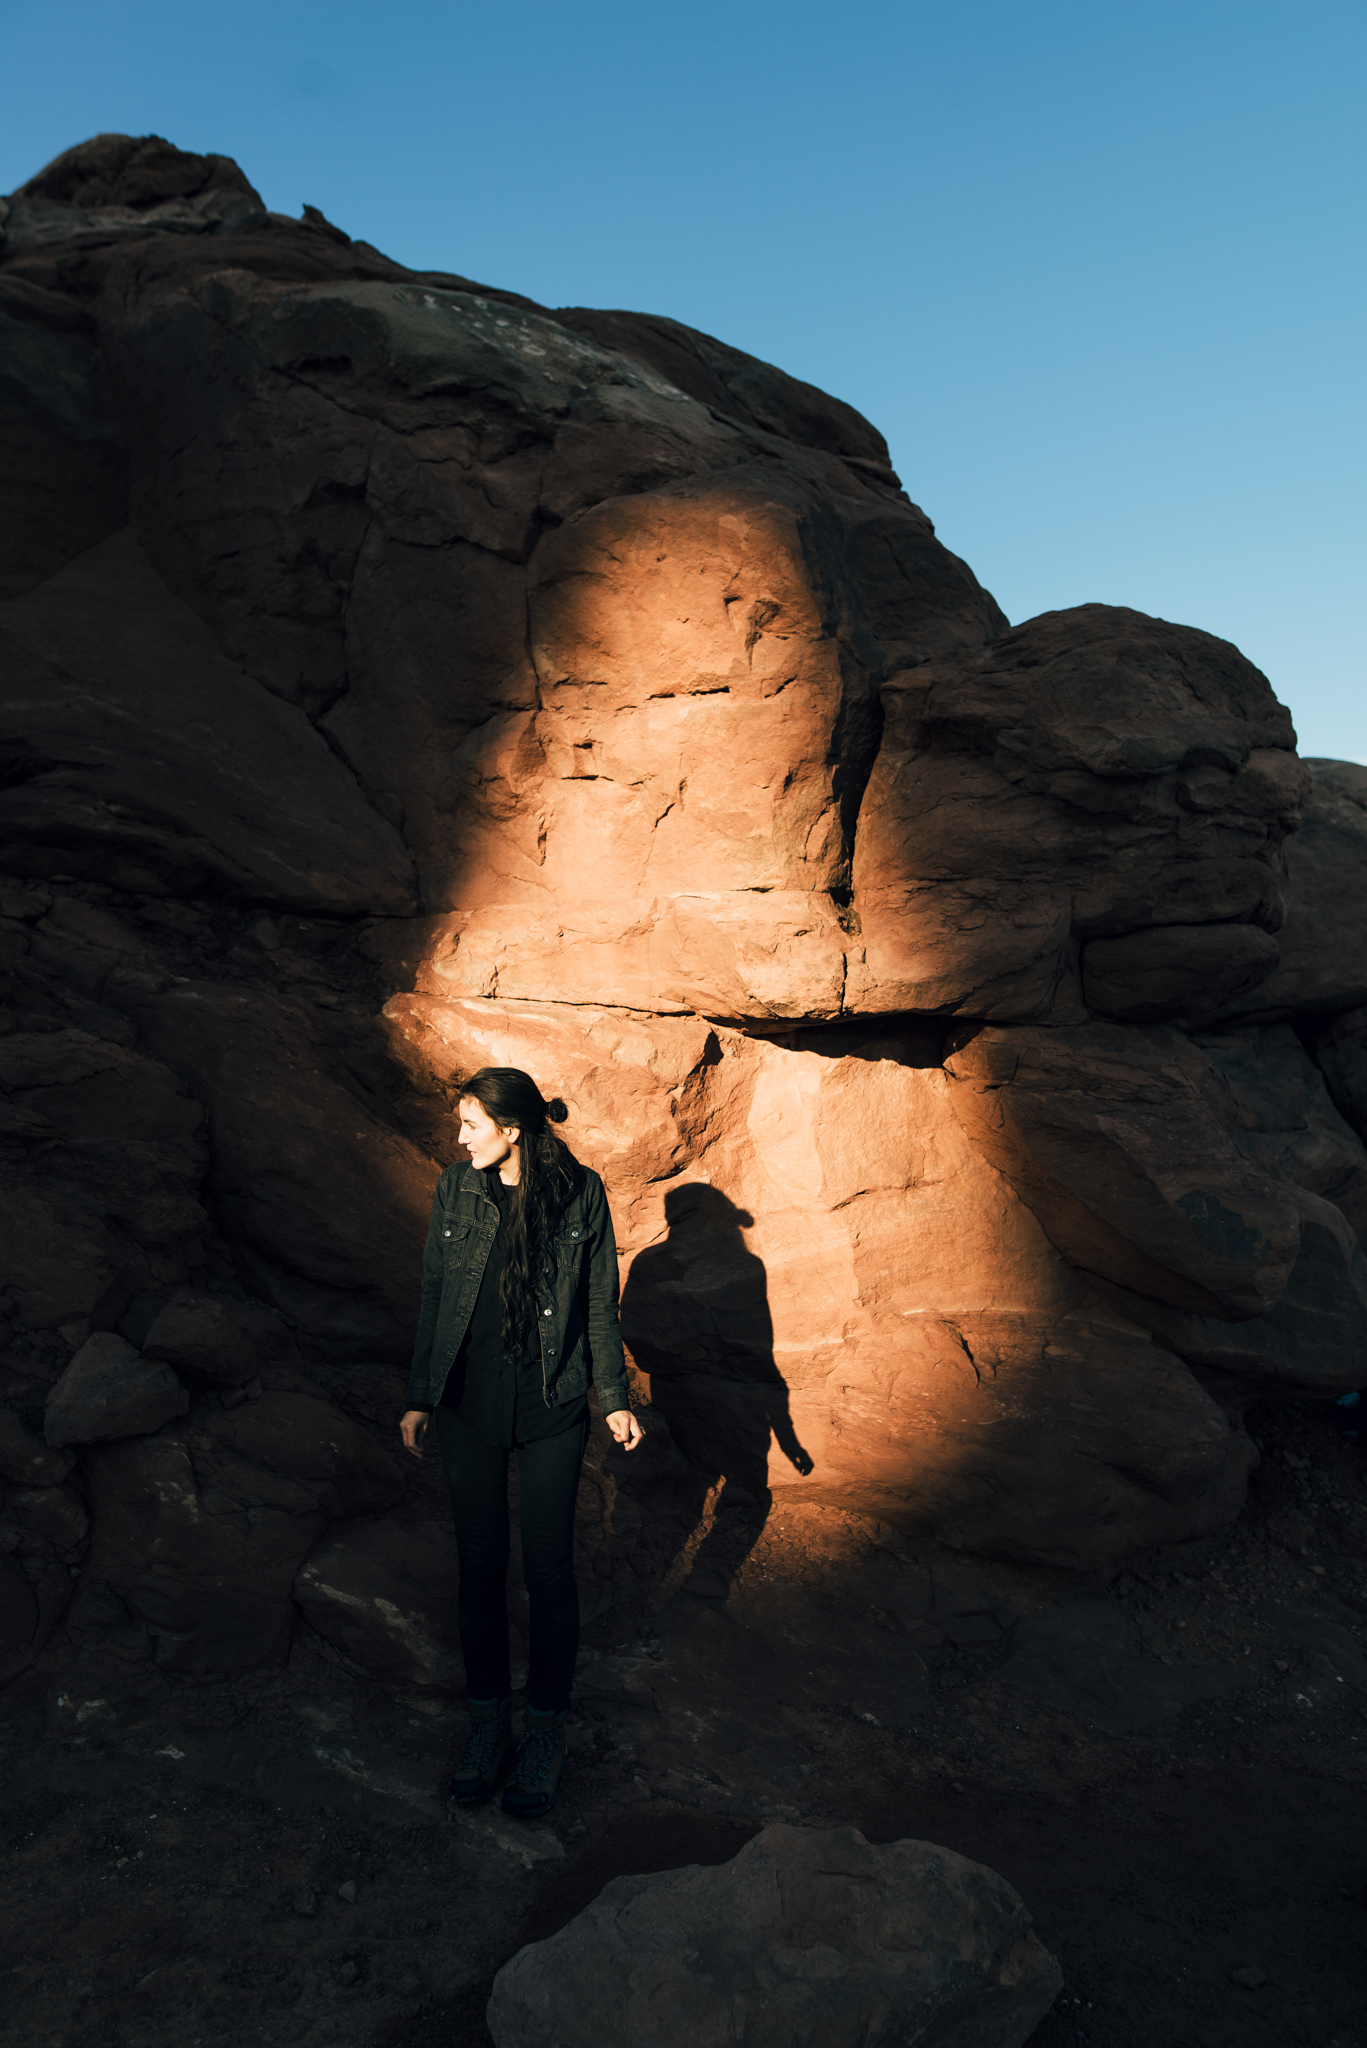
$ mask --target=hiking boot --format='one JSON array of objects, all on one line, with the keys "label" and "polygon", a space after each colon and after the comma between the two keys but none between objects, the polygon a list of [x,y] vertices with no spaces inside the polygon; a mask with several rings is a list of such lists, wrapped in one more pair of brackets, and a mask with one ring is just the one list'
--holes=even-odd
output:
[{"label": "hiking boot", "polygon": [[566,1713],[528,1707],[525,1712],[523,1733],[518,1746],[512,1773],[503,1794],[502,1805],[505,1812],[520,1818],[536,1818],[548,1812],[555,1800],[567,1760],[566,1735]]},{"label": "hiking boot", "polygon": [[477,1701],[472,1699],[469,1703],[469,1731],[463,1755],[451,1778],[448,1791],[448,1806],[476,1805],[491,1796],[512,1748],[509,1699]]}]

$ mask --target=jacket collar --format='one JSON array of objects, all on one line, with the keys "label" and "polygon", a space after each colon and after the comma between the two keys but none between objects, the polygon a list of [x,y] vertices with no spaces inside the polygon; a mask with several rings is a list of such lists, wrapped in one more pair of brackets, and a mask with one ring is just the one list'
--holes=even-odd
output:
[{"label": "jacket collar", "polygon": [[491,1199],[487,1191],[485,1170],[479,1169],[467,1162],[463,1170],[460,1184],[460,1191],[476,1194],[488,1203]]}]

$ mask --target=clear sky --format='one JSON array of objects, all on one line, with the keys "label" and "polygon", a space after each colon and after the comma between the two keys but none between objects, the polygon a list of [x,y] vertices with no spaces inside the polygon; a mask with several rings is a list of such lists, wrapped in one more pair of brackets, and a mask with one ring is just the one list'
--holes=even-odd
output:
[{"label": "clear sky", "polygon": [[1266,671],[1296,718],[1303,752],[1367,759],[1365,417],[1367,3],[1353,0],[689,0],[688,6],[347,0],[125,0],[0,0],[0,191],[11,189],[65,147],[99,130],[161,133],[185,148],[235,155],[274,209],[296,213],[305,201],[408,264],[452,269],[548,302],[656,310],[708,331],[848,399],[883,429],[908,488],[1014,619],[1088,600],[1128,604],[1231,637]]}]

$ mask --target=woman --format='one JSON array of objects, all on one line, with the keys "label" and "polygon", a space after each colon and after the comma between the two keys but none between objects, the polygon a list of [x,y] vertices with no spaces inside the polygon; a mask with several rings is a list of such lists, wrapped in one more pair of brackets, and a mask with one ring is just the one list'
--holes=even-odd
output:
[{"label": "woman", "polygon": [[473,1805],[491,1796],[512,1747],[506,1577],[509,1548],[507,1469],[510,1450],[517,1455],[523,1568],[531,1610],[525,1724],[501,1804],[511,1814],[531,1819],[550,1810],[566,1763],[565,1726],[578,1645],[579,1611],[573,1564],[573,1522],[578,1481],[589,1429],[587,1398],[590,1371],[612,1436],[629,1451],[641,1441],[641,1428],[630,1410],[618,1316],[618,1280],[613,1227],[601,1179],[576,1161],[549,1125],[566,1119],[565,1103],[545,1100],[531,1077],[517,1068],[485,1068],[469,1079],[460,1098],[459,1138],[470,1164],[448,1167],[437,1182],[424,1258],[420,1319],[401,1432],[405,1447],[419,1459],[432,1414],[451,1495],[460,1561],[458,1619],[469,1694],[469,1733],[447,1797],[452,1805]]}]

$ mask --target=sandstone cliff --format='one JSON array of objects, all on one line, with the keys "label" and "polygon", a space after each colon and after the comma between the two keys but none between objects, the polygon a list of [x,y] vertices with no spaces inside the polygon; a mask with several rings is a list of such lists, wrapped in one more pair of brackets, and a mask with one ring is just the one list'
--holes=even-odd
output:
[{"label": "sandstone cliff", "polygon": [[1085,1569],[1218,1527],[1238,1512],[1252,1452],[1239,1418],[1249,1400],[1360,1385],[1367,1299],[1367,769],[1297,759],[1289,715],[1237,649],[1197,630],[1094,604],[1013,627],[902,490],[877,431],[840,402],[669,319],[540,306],[452,275],[408,272],[321,218],[271,215],[231,161],[110,135],[74,149],[0,205],[0,949],[3,953],[4,1218],[0,1675],[24,1667],[60,1623],[65,1658],[208,1676],[282,1657],[296,1604],[347,1655],[404,1684],[451,1684],[435,1614],[450,1559],[388,1453],[429,1191],[452,1149],[459,1076],[485,1061],[523,1065],[571,1103],[570,1142],[608,1180],[623,1250],[624,1324],[655,1441],[633,1488],[599,1462],[593,1513],[639,1531],[642,1586],[723,1590],[776,1488],[985,1553]]}]

